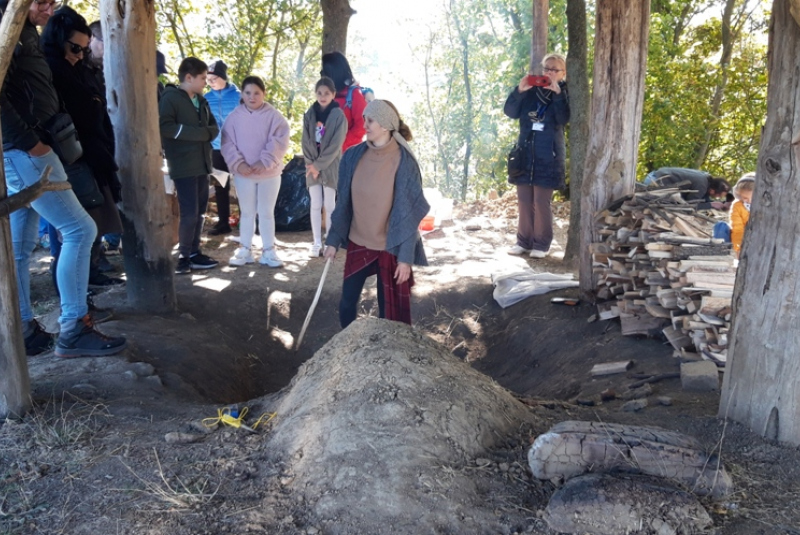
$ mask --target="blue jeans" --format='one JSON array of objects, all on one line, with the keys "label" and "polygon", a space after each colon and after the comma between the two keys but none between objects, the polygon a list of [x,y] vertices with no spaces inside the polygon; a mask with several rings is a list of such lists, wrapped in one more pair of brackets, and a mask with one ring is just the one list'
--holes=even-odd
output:
[{"label": "blue jeans", "polygon": [[[71,190],[47,192],[32,203],[31,207],[18,210],[10,215],[11,230],[16,265],[20,310],[23,322],[29,322],[34,317],[30,299],[30,278],[29,271],[30,257],[36,242],[40,214],[59,230],[63,239],[61,258],[57,268],[57,278],[61,295],[61,315],[59,319],[62,331],[71,329],[77,320],[88,313],[86,298],[88,287],[90,252],[97,231],[95,223],[82,207]],[[53,151],[37,158],[19,150],[8,150],[3,157],[9,194],[13,194],[36,183],[47,164],[53,168],[49,178],[51,182],[65,182],[67,177],[62,164]]]},{"label": "blue jeans", "polygon": [[731,228],[728,223],[723,221],[719,221],[714,225],[713,230],[713,235],[712,235],[714,239],[723,239],[727,243],[731,243]]}]

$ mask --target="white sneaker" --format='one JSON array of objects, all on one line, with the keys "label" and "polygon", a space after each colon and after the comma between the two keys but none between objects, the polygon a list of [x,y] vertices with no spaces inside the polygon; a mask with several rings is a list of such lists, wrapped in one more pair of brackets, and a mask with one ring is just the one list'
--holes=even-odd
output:
[{"label": "white sneaker", "polygon": [[234,254],[229,260],[229,265],[240,266],[247,264],[254,263],[254,258],[250,249],[244,247],[240,247],[235,250]]},{"label": "white sneaker", "polygon": [[316,258],[320,256],[321,251],[322,247],[321,244],[314,244],[310,247],[309,252],[309,257],[312,258]]},{"label": "white sneaker", "polygon": [[263,251],[260,260],[260,264],[270,266],[268,267],[278,268],[283,266],[283,262],[278,256],[276,252],[274,246],[273,248],[265,249]]},{"label": "white sneaker", "polygon": [[530,258],[541,259],[542,259],[548,256],[549,251],[530,250],[529,254]]},{"label": "white sneaker", "polygon": [[524,248],[518,245],[514,245],[514,246],[510,248],[507,252],[511,255],[515,255],[517,256],[526,254],[530,252],[530,250]]}]

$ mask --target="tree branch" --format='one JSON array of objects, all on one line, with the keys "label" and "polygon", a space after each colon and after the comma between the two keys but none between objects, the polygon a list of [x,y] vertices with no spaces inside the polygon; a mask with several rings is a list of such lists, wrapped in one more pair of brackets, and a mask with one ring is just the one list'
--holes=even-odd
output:
[{"label": "tree branch", "polygon": [[69,182],[59,182],[53,183],[49,181],[49,176],[52,170],[51,166],[47,165],[38,182],[4,199],[0,200],[0,217],[6,217],[11,213],[29,204],[37,199],[46,192],[53,191],[61,191],[71,189]]}]

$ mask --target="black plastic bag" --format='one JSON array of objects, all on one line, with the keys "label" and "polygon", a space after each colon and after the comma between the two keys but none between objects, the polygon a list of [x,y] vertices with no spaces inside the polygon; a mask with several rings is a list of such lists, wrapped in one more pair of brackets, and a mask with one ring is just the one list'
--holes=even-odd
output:
[{"label": "black plastic bag", "polygon": [[276,231],[283,232],[289,232],[306,231],[311,229],[310,216],[310,197],[307,190],[305,174],[306,170],[303,156],[295,156],[283,170],[281,178],[281,184],[275,208],[275,217]]}]

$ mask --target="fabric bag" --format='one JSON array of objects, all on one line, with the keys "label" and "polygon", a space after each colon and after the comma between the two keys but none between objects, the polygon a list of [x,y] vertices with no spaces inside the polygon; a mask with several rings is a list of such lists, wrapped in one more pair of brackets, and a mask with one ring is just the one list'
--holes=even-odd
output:
[{"label": "fabric bag", "polygon": [[88,210],[102,206],[105,202],[104,197],[98,185],[93,172],[89,166],[84,161],[65,165],[65,171],[74,193],[83,208]]},{"label": "fabric bag", "polygon": [[63,163],[67,165],[72,164],[80,158],[83,154],[83,150],[79,140],[77,131],[69,114],[65,113],[57,113],[41,126],[48,135],[48,140],[51,147]]}]

